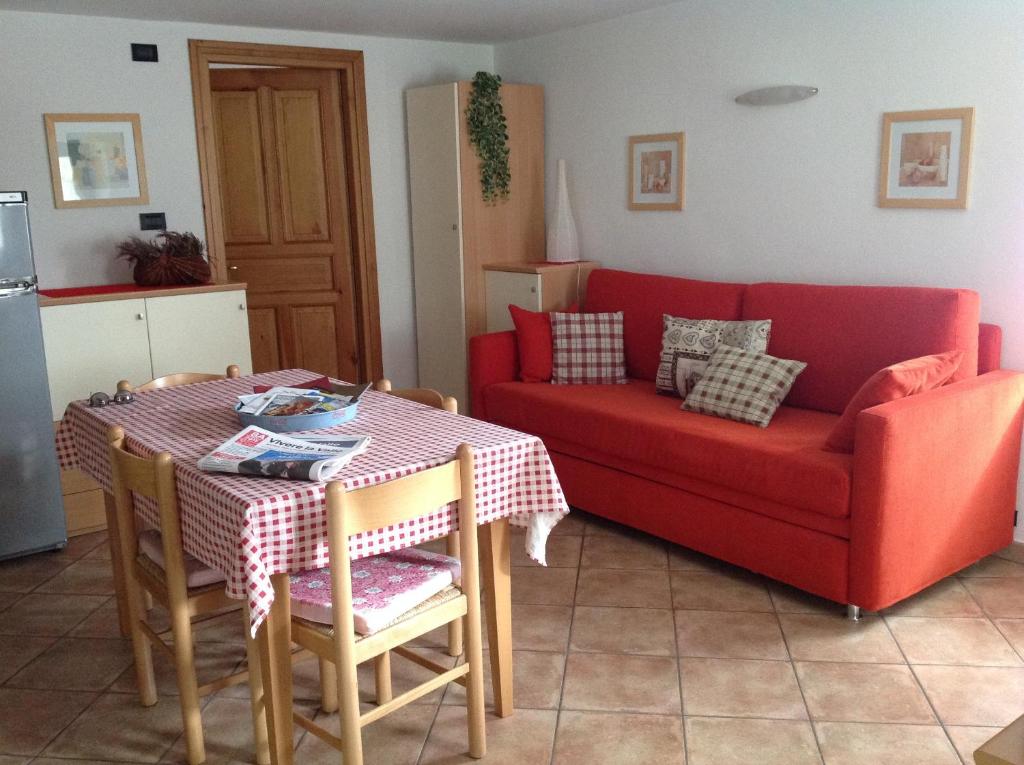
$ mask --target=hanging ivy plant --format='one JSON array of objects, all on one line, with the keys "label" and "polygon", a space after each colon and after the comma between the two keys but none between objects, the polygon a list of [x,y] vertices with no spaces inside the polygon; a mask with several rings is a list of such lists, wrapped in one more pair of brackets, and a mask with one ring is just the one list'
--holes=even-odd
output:
[{"label": "hanging ivy plant", "polygon": [[481,71],[476,73],[466,113],[470,140],[480,160],[480,178],[484,201],[489,203],[508,196],[510,192],[510,175],[507,125],[500,96],[501,76]]}]

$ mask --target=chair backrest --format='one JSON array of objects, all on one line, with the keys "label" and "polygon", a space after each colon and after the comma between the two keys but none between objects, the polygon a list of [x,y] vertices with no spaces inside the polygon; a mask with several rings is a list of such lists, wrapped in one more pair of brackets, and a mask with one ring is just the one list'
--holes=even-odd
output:
[{"label": "chair backrest", "polygon": [[132,565],[138,554],[138,532],[132,494],[155,499],[159,510],[159,522],[164,554],[164,568],[168,592],[184,597],[187,589],[173,462],[170,453],[162,452],[149,459],[129,454],[125,448],[125,432],[120,426],[113,426],[108,431],[109,452],[112,471],[113,494],[118,522],[119,543],[126,565]]},{"label": "chair backrest", "polygon": [[425,405],[444,410],[451,413],[458,414],[458,403],[454,397],[444,395],[435,389],[422,388],[393,389],[390,380],[383,378],[374,384],[374,390],[384,392],[405,399],[414,401]]},{"label": "chair backrest", "polygon": [[171,374],[156,378],[133,389],[129,381],[123,379],[117,383],[117,391],[126,390],[140,392],[223,379],[231,379],[240,377],[240,368],[233,364],[227,367],[225,375],[206,373],[187,372]]},{"label": "chair backrest", "polygon": [[351,573],[348,538],[356,534],[385,527],[436,512],[452,502],[458,502],[459,554],[464,582],[478,582],[478,560],[474,482],[474,457],[469,444],[460,444],[453,461],[382,484],[346,491],[342,482],[330,482],[325,490],[328,518],[328,539],[337,635],[352,635]]}]

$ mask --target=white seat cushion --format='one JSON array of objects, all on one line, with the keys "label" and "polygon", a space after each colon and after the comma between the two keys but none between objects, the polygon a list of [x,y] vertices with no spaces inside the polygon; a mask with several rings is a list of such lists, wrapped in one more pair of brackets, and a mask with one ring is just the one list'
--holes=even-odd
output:
[{"label": "white seat cushion", "polygon": [[[184,552],[184,566],[186,573],[186,584],[188,588],[202,587],[225,581],[225,576],[219,572],[208,567],[200,561],[189,554]],[[154,562],[161,569],[165,570],[165,560],[161,533],[155,529],[149,529],[140,533],[138,540],[139,552]]]},{"label": "white seat cushion", "polygon": [[[351,562],[355,632],[365,635],[373,634],[414,608],[459,580],[461,569],[459,559],[414,548],[408,548]],[[291,610],[293,615],[306,620],[326,624],[333,624],[330,568],[300,572],[290,576]]]}]

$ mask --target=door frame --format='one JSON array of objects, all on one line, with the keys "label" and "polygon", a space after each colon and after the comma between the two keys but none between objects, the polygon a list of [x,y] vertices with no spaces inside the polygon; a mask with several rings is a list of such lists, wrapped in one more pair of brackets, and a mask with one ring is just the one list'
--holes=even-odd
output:
[{"label": "door frame", "polygon": [[370,380],[383,377],[379,302],[363,55],[362,51],[238,42],[189,39],[189,52],[200,174],[209,259],[215,282],[228,282],[213,105],[209,68],[213,63],[327,69],[339,71],[344,151],[346,162],[352,250],[352,266],[360,367]]}]

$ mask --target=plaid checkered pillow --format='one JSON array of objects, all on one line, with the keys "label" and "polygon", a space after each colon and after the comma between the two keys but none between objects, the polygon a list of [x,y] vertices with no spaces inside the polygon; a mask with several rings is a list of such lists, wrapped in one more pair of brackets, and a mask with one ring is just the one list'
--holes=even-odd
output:
[{"label": "plaid checkered pillow", "polygon": [[689,411],[707,414],[766,427],[787,394],[796,378],[808,366],[803,362],[782,359],[761,353],[743,350],[725,345],[718,345],[703,376],[686,398],[681,408]]},{"label": "plaid checkered pillow", "polygon": [[626,383],[622,312],[610,313],[567,313],[553,312],[551,317],[553,347],[552,384],[611,384]]}]

